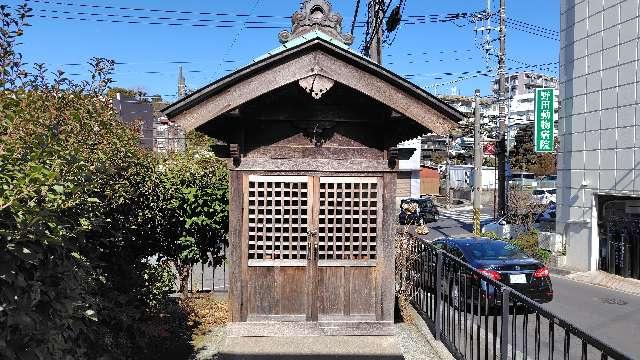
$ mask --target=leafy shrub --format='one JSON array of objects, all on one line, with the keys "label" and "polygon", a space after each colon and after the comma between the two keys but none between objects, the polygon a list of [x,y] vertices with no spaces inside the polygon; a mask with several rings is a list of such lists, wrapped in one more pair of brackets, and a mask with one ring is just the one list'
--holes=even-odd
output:
[{"label": "leafy shrub", "polygon": [[530,256],[546,264],[550,260],[551,253],[548,251],[539,247],[539,233],[536,231],[532,231],[527,233],[522,233],[512,240],[512,243],[520,248],[524,252]]},{"label": "leafy shrub", "polygon": [[169,263],[163,261],[156,264],[149,264],[143,273],[145,290],[142,294],[147,310],[152,313],[159,313],[164,309],[169,295],[173,290],[175,283],[175,275]]},{"label": "leafy shrub", "polygon": [[[0,5],[0,194],[0,359],[131,359],[147,357],[147,352],[157,352],[174,344],[168,334],[176,328],[184,335],[188,330],[178,314],[166,322],[170,304],[163,310],[161,306],[169,281],[165,268],[149,268],[144,259],[159,253],[168,257],[183,253],[192,254],[192,248],[172,248],[156,239],[163,218],[150,216],[156,209],[165,209],[167,195],[161,191],[176,189],[171,187],[158,187],[158,159],[139,147],[138,131],[121,124],[106,94],[115,62],[102,59],[91,59],[91,80],[73,84],[61,71],[49,76],[43,65],[36,65],[33,75],[24,70],[15,47],[29,13],[27,6],[19,7],[14,15],[6,5]],[[193,185],[183,187],[171,201],[176,214],[185,211],[178,239],[192,238],[207,246],[200,234],[215,234],[216,241],[224,241],[223,226],[227,209],[206,199],[226,199],[225,172],[214,178],[222,182],[213,189],[203,189]],[[210,173],[201,169],[190,174],[208,177]],[[209,221],[214,215],[217,222],[214,229]],[[196,254],[206,253],[206,249],[198,246]],[[189,161],[185,158],[183,164],[185,170]],[[203,180],[195,176],[192,183]],[[171,323],[171,327],[157,325]]]},{"label": "leafy shrub", "polygon": [[228,172],[226,163],[200,148],[191,148],[184,152],[163,156],[158,159],[158,169],[153,178],[153,190],[150,201],[152,205],[145,215],[162,255],[173,263],[179,274],[180,284],[180,291],[186,294],[186,283],[192,265],[201,262],[216,266],[221,265],[223,260],[222,250],[227,241],[226,232],[228,228]]}]

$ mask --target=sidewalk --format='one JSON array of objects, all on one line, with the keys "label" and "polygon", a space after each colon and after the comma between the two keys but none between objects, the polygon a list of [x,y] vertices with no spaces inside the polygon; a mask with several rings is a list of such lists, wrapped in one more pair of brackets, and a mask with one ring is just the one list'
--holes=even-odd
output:
[{"label": "sidewalk", "polygon": [[575,281],[603,287],[620,291],[633,295],[640,296],[640,280],[630,278],[626,278],[612,274],[600,271],[593,271],[591,272],[571,272],[567,274],[562,274],[562,276]]}]

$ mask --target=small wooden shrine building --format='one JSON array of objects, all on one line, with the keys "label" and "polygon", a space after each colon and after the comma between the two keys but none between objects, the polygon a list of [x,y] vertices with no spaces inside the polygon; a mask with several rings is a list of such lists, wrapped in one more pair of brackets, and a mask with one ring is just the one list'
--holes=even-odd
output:
[{"label": "small wooden shrine building", "polygon": [[445,136],[464,116],[431,94],[350,49],[351,35],[341,33],[342,19],[325,0],[306,0],[293,16],[293,29],[280,33],[281,46],[242,68],[169,105],[163,112],[187,130],[198,129],[225,144],[230,170],[230,208],[229,251],[232,330],[235,334],[261,336],[308,333],[329,334],[389,334],[394,316],[394,226],[398,218],[395,203],[398,143],[430,131]]}]

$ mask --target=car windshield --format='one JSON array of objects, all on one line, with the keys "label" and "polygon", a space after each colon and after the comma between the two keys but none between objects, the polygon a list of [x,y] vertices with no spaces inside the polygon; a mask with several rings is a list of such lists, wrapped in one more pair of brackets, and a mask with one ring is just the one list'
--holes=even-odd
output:
[{"label": "car windshield", "polygon": [[524,259],[530,258],[529,256],[522,252],[514,245],[500,241],[487,240],[482,242],[472,242],[459,245],[466,258],[478,260],[501,260]]},{"label": "car windshield", "polygon": [[545,193],[545,191],[543,190],[535,190],[531,193],[534,195],[544,195]]},{"label": "car windshield", "polygon": [[547,193],[554,195],[556,194],[556,189],[552,189],[547,191],[549,192]]}]

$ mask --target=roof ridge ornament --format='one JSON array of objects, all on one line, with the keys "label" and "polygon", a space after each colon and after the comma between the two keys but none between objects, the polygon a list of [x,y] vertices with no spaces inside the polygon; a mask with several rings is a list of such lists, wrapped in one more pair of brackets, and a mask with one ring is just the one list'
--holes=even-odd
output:
[{"label": "roof ridge ornament", "polygon": [[324,33],[347,45],[353,44],[353,35],[342,33],[342,17],[338,12],[333,12],[331,4],[326,0],[304,0],[301,4],[300,10],[295,12],[292,17],[292,31],[284,30],[279,33],[279,40],[283,44],[295,38],[316,30],[322,31]]}]

